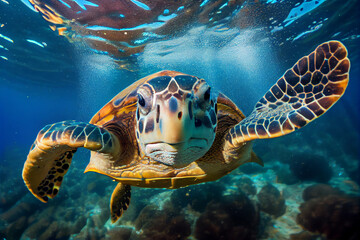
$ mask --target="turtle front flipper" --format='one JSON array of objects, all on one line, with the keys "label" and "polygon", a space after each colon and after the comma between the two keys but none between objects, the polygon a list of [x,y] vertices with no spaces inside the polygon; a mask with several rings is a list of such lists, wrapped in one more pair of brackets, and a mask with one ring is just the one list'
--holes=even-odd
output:
[{"label": "turtle front flipper", "polygon": [[113,192],[111,197],[110,206],[111,218],[111,222],[114,223],[121,217],[123,213],[128,207],[130,203],[131,195],[131,186],[120,183],[118,183]]},{"label": "turtle front flipper", "polygon": [[244,143],[253,139],[273,138],[288,134],[306,125],[326,112],[343,94],[348,84],[349,76],[350,61],[347,57],[347,51],[344,45],[337,41],[331,41],[319,45],[314,52],[302,58],[278,80],[276,84],[264,95],[256,105],[252,113],[238,124],[233,127],[226,136],[225,149],[230,149],[238,147]]},{"label": "turtle front flipper", "polygon": [[65,121],[45,126],[39,133],[29,153],[23,169],[23,178],[26,185],[33,195],[43,202],[47,202],[49,198],[55,197],[58,192],[64,176],[70,166],[73,155],[79,147],[84,147],[90,150],[111,154],[118,143],[116,139],[111,133],[104,129],[94,125],[75,121]]}]

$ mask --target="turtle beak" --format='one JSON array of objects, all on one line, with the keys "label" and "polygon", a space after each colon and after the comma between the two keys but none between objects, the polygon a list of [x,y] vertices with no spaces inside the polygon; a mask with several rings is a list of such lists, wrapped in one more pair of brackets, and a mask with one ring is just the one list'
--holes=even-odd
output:
[{"label": "turtle beak", "polygon": [[194,120],[189,113],[189,109],[187,101],[183,101],[181,105],[178,99],[173,96],[168,101],[163,104],[168,105],[161,108],[163,109],[160,127],[160,130],[163,137],[163,141],[169,144],[173,144],[182,143],[188,141],[191,137],[193,131],[194,125]]}]

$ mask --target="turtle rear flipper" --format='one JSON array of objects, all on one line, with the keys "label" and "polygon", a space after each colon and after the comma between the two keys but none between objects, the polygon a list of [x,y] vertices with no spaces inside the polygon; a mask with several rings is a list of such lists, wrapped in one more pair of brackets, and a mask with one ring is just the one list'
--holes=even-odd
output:
[{"label": "turtle rear flipper", "polygon": [[302,58],[278,80],[256,105],[252,113],[238,124],[232,128],[226,136],[225,148],[230,149],[240,146],[244,143],[253,139],[258,139],[278,137],[292,132],[304,126],[317,118],[327,111],[343,94],[348,84],[349,76],[350,61],[347,57],[347,51],[344,45],[337,41],[331,41],[319,45],[314,52]]},{"label": "turtle rear flipper", "polygon": [[113,223],[115,223],[122,215],[124,211],[126,211],[130,203],[131,195],[131,186],[120,183],[118,183],[112,194],[110,203],[111,221]]},{"label": "turtle rear flipper", "polygon": [[75,121],[65,121],[45,126],[39,133],[29,153],[23,169],[23,178],[26,185],[33,195],[43,202],[47,202],[49,198],[53,198],[58,192],[64,176],[70,166],[73,155],[79,147],[84,147],[90,150],[106,153],[111,153],[117,143],[115,138],[111,133],[104,129],[94,125]]}]

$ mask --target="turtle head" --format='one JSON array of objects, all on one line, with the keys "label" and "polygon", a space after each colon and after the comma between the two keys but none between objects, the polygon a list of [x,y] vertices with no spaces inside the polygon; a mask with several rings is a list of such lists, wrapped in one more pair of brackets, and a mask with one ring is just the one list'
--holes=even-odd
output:
[{"label": "turtle head", "polygon": [[137,92],[138,98],[136,116],[136,133],[139,144],[143,153],[147,156],[163,164],[175,167],[181,167],[195,161],[204,155],[209,149],[213,143],[215,136],[217,123],[216,110],[216,96],[209,85],[204,80],[188,75],[178,75],[172,76],[167,75],[155,77],[149,80],[139,87]]}]

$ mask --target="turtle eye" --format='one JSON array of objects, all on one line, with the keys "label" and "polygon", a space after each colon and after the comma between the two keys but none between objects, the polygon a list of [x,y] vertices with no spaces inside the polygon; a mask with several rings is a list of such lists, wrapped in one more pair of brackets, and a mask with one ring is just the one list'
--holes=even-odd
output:
[{"label": "turtle eye", "polygon": [[138,95],[138,102],[141,107],[145,107],[146,103],[144,98],[139,92]]},{"label": "turtle eye", "polygon": [[145,89],[146,90],[142,89],[137,93],[138,101],[138,107],[140,111],[143,115],[147,115],[150,111],[152,107],[152,97],[150,93]]},{"label": "turtle eye", "polygon": [[196,91],[195,89],[195,95],[197,98],[197,103],[203,110],[207,109],[210,105],[212,99],[212,95],[211,88],[206,82],[201,82]]}]

